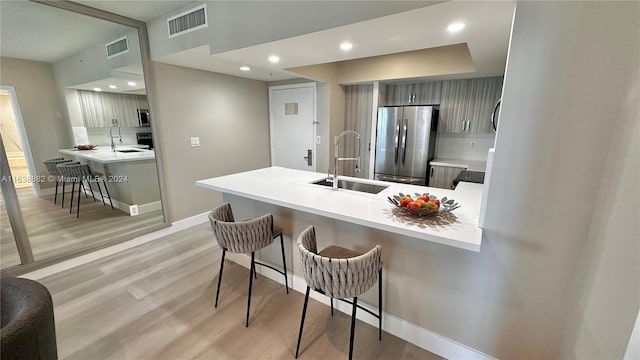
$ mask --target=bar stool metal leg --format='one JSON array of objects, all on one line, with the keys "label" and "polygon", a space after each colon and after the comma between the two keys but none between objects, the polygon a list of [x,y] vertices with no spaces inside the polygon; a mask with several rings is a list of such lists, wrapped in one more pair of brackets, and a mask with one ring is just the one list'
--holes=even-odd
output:
[{"label": "bar stool metal leg", "polygon": [[[80,197],[81,189],[85,188],[84,187],[82,181],[80,181],[79,184],[78,189],[77,206],[77,216],[75,217],[79,218],[80,204],[81,195]],[[85,194],[86,196],[86,192],[84,190]]]},{"label": "bar stool metal leg", "polygon": [[62,181],[62,194],[61,205],[62,203],[61,207],[64,208],[64,204],[65,190],[65,183],[66,183],[64,179]]},{"label": "bar stool metal leg", "polygon": [[330,300],[331,306],[331,316],[334,316],[334,304],[333,300],[334,300],[331,296]]},{"label": "bar stool metal leg", "polygon": [[255,272],[255,252],[252,252],[251,255],[252,256],[251,263],[251,269],[249,275],[249,286],[248,297],[247,310],[246,323],[246,327],[248,327],[249,323],[250,307],[251,299],[252,283],[253,281],[252,272]]},{"label": "bar stool metal leg", "polygon": [[114,210],[113,204],[112,201],[110,194],[108,190],[108,184],[105,180],[104,185],[108,198],[109,198],[109,200],[112,210]]},{"label": "bar stool metal leg", "polygon": [[57,200],[58,188],[59,183],[56,177],[55,195],[54,196],[54,204],[57,204]]},{"label": "bar stool metal leg", "polygon": [[221,262],[220,267],[218,282],[216,294],[215,306],[213,307],[217,308],[218,304],[219,293],[220,289],[222,275],[223,273],[223,269],[226,251],[226,249],[223,249]]},{"label": "bar stool metal leg", "polygon": [[379,339],[381,342],[382,338],[382,332],[381,328],[382,324],[382,269],[379,270],[378,286],[379,294],[378,298],[379,302]]},{"label": "bar stool metal leg", "polygon": [[357,297],[353,297],[353,306],[351,322],[350,342],[349,355],[349,360],[352,360],[353,356],[353,347],[354,339],[355,327],[356,319],[357,301]]},{"label": "bar stool metal leg", "polygon": [[297,359],[298,357],[301,340],[303,329],[306,313],[309,296],[310,288],[311,287],[307,286],[306,291],[301,321],[298,339],[296,349],[295,358]]},{"label": "bar stool metal leg", "polygon": [[288,281],[286,264],[285,253],[283,240],[283,236],[284,235],[280,234],[280,238],[282,254],[283,266],[284,270],[285,284],[286,293],[288,294]]},{"label": "bar stool metal leg", "polygon": [[70,204],[69,213],[72,213],[73,202],[75,189],[75,181],[72,181],[71,199]]}]

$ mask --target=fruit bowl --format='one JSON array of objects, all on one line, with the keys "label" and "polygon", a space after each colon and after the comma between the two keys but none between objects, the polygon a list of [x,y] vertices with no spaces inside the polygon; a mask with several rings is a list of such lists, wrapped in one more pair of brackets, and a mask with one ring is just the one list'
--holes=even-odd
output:
[{"label": "fruit bowl", "polygon": [[427,193],[421,194],[417,193],[413,196],[406,194],[400,193],[387,198],[390,203],[404,212],[412,215],[421,216],[428,216],[452,211],[460,207],[460,206],[455,200],[444,197],[438,200],[437,196]]},{"label": "fruit bowl", "polygon": [[88,144],[84,145],[78,145],[75,147],[79,150],[91,150],[95,148],[96,146],[92,144]]}]

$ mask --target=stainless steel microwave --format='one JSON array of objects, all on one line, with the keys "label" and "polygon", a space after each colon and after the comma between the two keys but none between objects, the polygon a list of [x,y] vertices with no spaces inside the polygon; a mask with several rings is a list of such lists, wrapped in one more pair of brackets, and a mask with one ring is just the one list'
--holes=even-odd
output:
[{"label": "stainless steel microwave", "polygon": [[150,115],[148,109],[137,109],[138,117],[139,127],[150,127]]}]

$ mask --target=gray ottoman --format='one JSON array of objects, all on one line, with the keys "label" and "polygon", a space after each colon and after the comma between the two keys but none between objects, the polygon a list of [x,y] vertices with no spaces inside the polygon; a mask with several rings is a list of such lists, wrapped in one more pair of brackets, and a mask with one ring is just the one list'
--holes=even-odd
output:
[{"label": "gray ottoman", "polygon": [[0,278],[0,307],[1,329],[0,359],[5,360],[20,359],[33,360],[57,359],[57,351],[54,319],[52,299],[47,288],[37,282],[31,280],[18,278]]}]

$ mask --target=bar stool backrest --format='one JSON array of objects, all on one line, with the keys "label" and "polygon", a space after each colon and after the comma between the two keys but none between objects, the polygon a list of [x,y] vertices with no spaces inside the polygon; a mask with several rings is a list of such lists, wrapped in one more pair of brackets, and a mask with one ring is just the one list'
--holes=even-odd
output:
[{"label": "bar stool backrest", "polygon": [[213,232],[220,246],[226,250],[235,253],[250,253],[270,245],[273,241],[273,218],[271,214],[266,214],[262,216],[249,220],[237,222],[233,222],[233,215],[229,204],[225,203],[210,212],[209,217],[212,227]]},{"label": "bar stool backrest", "polygon": [[44,160],[43,162],[45,165],[50,174],[54,176],[59,176],[61,175],[58,168],[57,167],[58,164],[72,162],[72,160],[66,160],[63,158],[56,158],[52,159]]},{"label": "bar stool backrest", "polygon": [[362,255],[351,258],[343,259],[330,258],[318,255],[314,227],[310,225],[299,237],[297,243],[301,257],[304,277],[309,287],[326,295],[333,298],[352,298],[357,297],[375,285],[378,280],[378,273],[381,268],[381,246],[377,245],[372,249]]},{"label": "bar stool backrest", "polygon": [[78,162],[68,162],[66,163],[62,163],[57,165],[57,169],[60,171],[60,175],[63,177],[66,182],[77,181],[81,174],[79,168],[83,165]]}]

